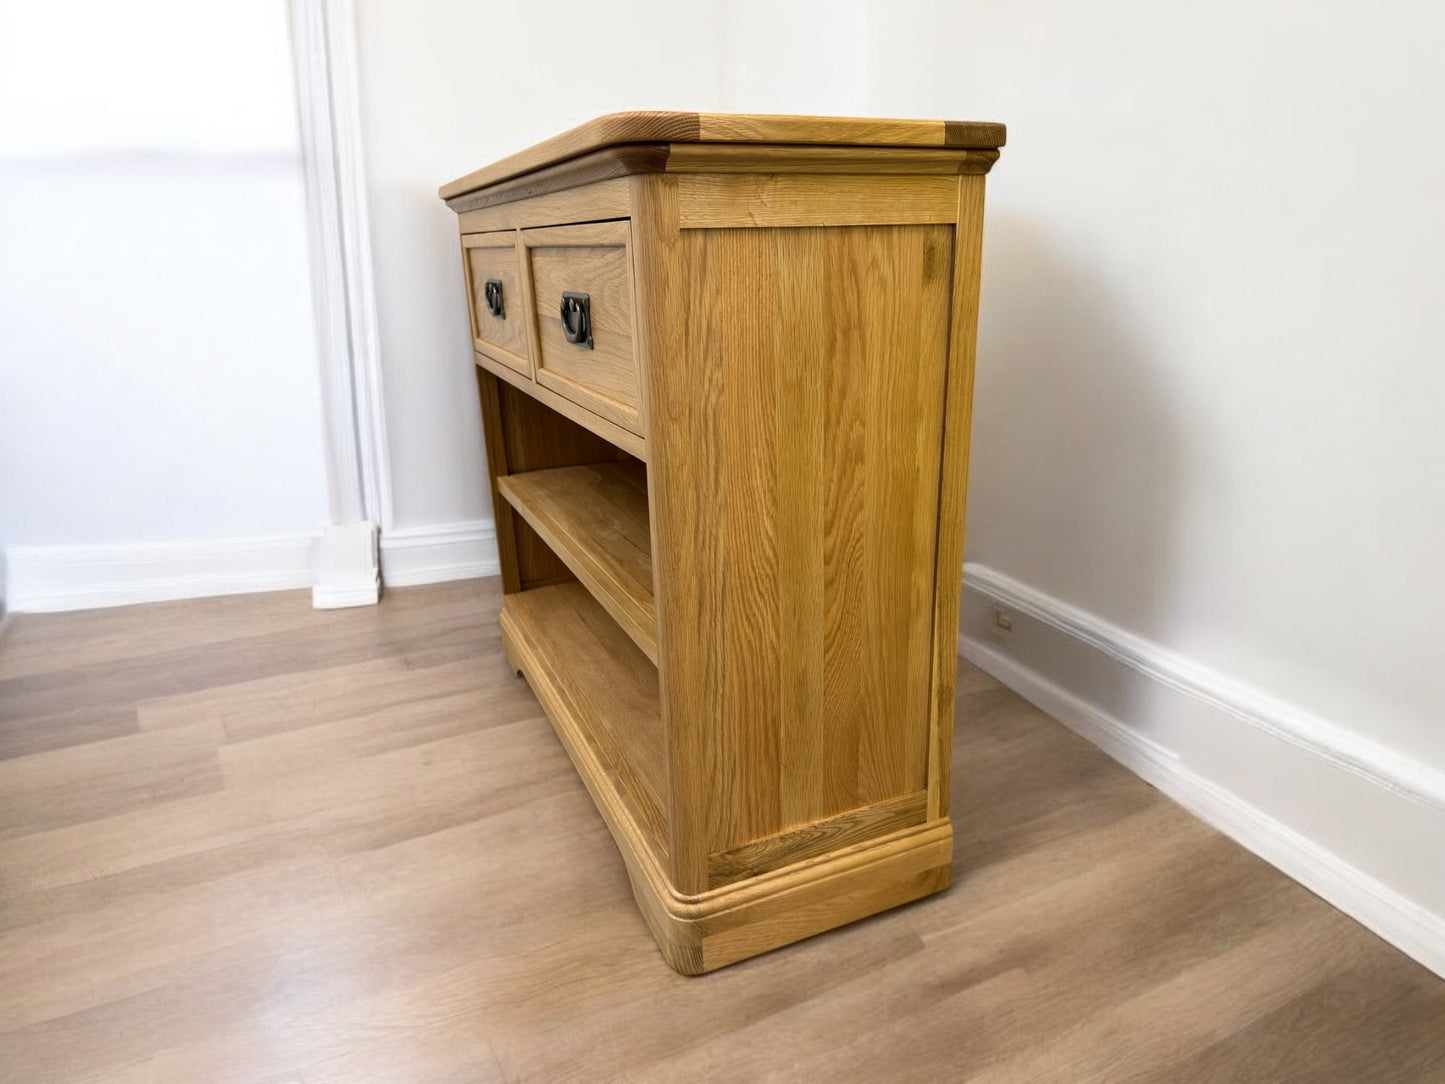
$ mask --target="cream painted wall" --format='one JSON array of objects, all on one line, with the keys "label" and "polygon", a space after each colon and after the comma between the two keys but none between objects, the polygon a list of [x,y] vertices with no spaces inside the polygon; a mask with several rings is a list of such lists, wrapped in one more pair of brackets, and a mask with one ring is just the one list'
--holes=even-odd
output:
[{"label": "cream painted wall", "polygon": [[1445,771],[1445,561],[1445,430],[1437,418],[1445,391],[1445,150],[1436,138],[1445,104],[1439,61],[1445,15],[1433,5],[1265,2],[1194,5],[910,1],[873,7],[870,107],[881,113],[995,117],[1009,123],[1009,145],[990,183],[968,557],[1193,659]]}]

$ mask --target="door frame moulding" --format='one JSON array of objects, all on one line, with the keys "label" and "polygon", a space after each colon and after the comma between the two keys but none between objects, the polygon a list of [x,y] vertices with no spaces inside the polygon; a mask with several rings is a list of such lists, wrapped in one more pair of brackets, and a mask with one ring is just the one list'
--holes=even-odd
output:
[{"label": "door frame moulding", "polygon": [[372,604],[379,599],[378,533],[392,528],[392,499],[362,143],[354,0],[288,0],[307,214],[322,405],[323,440],[327,471],[329,523],[318,545],[313,603],[319,608]]}]

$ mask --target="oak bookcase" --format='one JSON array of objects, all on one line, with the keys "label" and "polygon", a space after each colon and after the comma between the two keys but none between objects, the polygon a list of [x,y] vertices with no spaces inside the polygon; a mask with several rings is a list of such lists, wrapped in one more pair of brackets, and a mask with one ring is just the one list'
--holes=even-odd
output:
[{"label": "oak bookcase", "polygon": [[505,598],[500,620],[507,658],[530,683],[617,842],[642,913],[672,967],[699,974],[945,888],[950,877],[949,758],[984,184],[1005,132],[992,123],[627,112],[598,119],[444,186],[439,192],[458,216]]}]

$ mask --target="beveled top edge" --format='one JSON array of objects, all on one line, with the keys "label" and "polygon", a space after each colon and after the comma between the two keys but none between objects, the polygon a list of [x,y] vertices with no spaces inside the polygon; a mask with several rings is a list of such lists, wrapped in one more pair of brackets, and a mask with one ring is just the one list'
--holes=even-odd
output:
[{"label": "beveled top edge", "polygon": [[620,144],[656,142],[698,142],[980,149],[995,149],[1005,145],[1005,125],[991,122],[644,111],[611,113],[578,126],[443,185],[437,194],[445,200],[599,149]]}]

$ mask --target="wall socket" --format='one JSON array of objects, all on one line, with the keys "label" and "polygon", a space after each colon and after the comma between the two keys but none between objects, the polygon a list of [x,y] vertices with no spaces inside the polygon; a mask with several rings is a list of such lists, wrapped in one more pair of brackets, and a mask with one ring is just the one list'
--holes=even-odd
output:
[{"label": "wall socket", "polygon": [[994,624],[997,628],[1005,632],[1011,632],[1012,628],[1012,622],[1011,617],[998,607],[992,609]]}]

